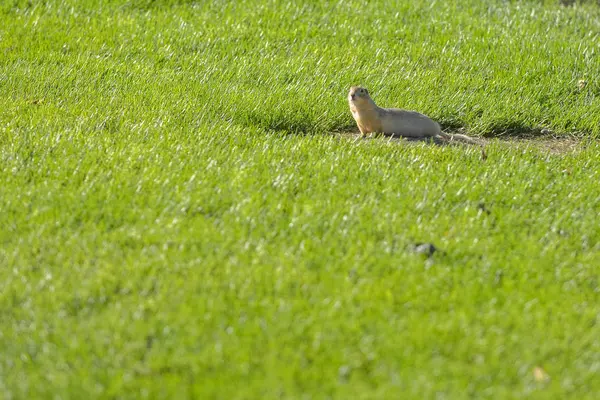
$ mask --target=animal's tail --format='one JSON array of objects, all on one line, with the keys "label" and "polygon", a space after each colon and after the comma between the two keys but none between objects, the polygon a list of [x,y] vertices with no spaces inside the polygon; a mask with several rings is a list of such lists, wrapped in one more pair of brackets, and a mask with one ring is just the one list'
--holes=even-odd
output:
[{"label": "animal's tail", "polygon": [[440,136],[449,142],[456,141],[460,141],[460,142],[483,146],[483,143],[480,142],[466,135],[460,134],[454,134],[454,135],[446,133],[442,131],[441,131],[439,135]]}]

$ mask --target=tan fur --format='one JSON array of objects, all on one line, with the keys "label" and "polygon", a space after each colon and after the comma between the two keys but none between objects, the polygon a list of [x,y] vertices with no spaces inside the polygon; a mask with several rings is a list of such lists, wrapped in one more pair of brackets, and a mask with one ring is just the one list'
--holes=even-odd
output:
[{"label": "tan fur", "polygon": [[480,144],[479,142],[465,135],[456,134],[452,135],[441,131],[439,124],[428,117],[418,112],[394,108],[382,108],[376,105],[365,88],[358,86],[352,86],[349,91],[348,98],[350,109],[354,118],[363,137],[373,133],[381,133],[391,136],[398,136],[423,139],[428,138],[439,138],[449,141],[457,140],[468,143],[475,144]]}]

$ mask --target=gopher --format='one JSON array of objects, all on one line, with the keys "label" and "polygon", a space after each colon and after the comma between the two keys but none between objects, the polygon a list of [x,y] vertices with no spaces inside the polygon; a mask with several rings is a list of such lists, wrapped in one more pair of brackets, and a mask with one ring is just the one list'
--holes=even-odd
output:
[{"label": "gopher", "polygon": [[349,91],[348,98],[350,109],[354,118],[363,137],[370,133],[382,133],[389,136],[397,136],[420,139],[435,138],[440,138],[447,141],[460,141],[472,144],[481,144],[467,135],[458,134],[452,135],[441,131],[439,124],[425,115],[418,112],[395,108],[382,108],[376,105],[370,96],[366,88],[358,86],[352,86]]}]

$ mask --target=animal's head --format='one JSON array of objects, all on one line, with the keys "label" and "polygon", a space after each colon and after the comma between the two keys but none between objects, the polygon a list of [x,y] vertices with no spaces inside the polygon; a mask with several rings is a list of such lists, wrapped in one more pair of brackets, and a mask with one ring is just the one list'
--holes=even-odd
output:
[{"label": "animal's head", "polygon": [[352,86],[348,94],[348,99],[350,103],[360,104],[360,103],[371,100],[368,90],[366,88],[359,86]]}]

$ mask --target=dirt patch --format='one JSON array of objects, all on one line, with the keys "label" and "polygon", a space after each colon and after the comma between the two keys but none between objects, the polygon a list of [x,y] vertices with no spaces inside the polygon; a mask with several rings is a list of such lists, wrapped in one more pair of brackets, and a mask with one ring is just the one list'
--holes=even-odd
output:
[{"label": "dirt patch", "polygon": [[507,139],[500,138],[488,140],[488,142],[495,142],[504,144],[523,149],[534,149],[547,152],[553,154],[564,154],[573,153],[583,148],[583,140],[579,138],[568,136],[559,137],[553,136],[541,136],[543,137],[505,138]]},{"label": "dirt patch", "polygon": [[[508,146],[525,150],[532,149],[547,152],[553,154],[566,154],[573,153],[584,148],[585,140],[573,136],[538,135],[534,136],[511,136],[491,138],[484,138],[475,136],[471,136],[486,146],[494,144],[498,144],[501,146]],[[339,132],[334,134],[339,137],[351,140],[379,140],[389,142],[405,143],[410,144],[428,142],[437,145],[449,145],[447,141],[438,138],[432,139],[415,139],[381,136],[362,138],[359,132]],[[455,145],[466,145],[459,142],[460,143],[449,143]],[[461,130],[460,133],[465,133]]]}]

